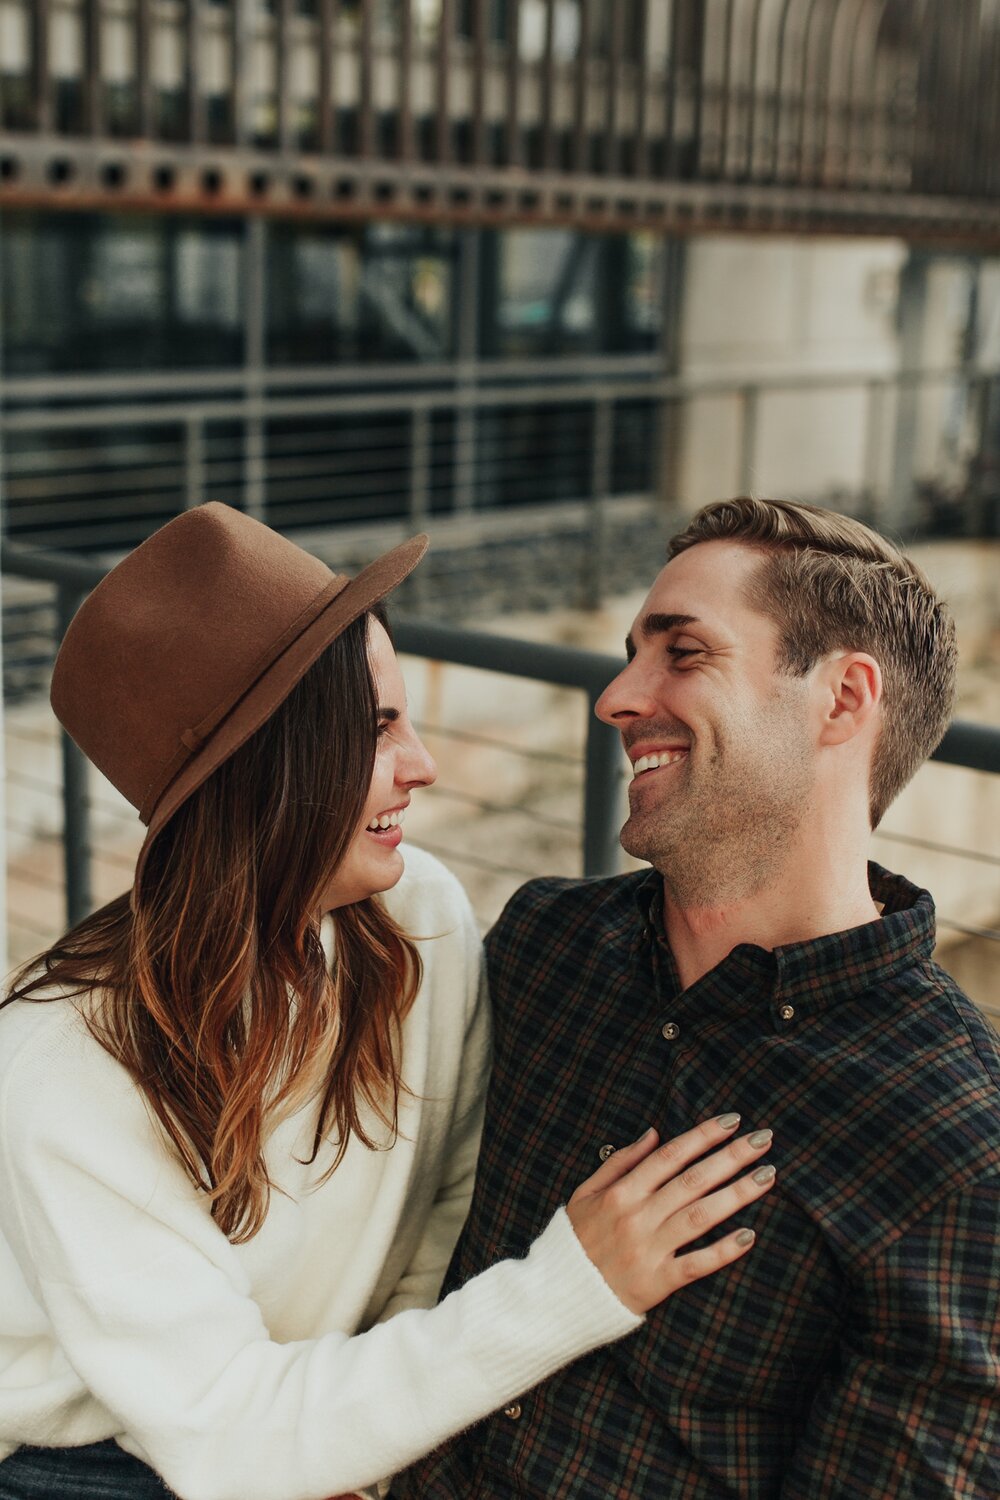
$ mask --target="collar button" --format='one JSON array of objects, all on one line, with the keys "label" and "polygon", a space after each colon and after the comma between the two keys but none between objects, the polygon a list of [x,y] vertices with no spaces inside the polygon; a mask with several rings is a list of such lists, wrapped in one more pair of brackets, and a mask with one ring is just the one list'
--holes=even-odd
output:
[{"label": "collar button", "polygon": [[789,1021],[795,1016],[795,1008],[790,1004],[786,1003],[780,1007],[779,1014],[782,1020]]}]

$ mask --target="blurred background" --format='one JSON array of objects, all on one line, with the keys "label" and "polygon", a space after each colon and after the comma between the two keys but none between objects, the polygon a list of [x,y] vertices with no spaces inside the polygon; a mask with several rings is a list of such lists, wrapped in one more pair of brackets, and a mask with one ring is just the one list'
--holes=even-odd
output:
[{"label": "blurred background", "polygon": [[875,858],[931,888],[939,903],[942,960],[994,1018],[1000,1002],[1000,0],[0,0],[0,506],[2,510],[7,963],[25,959],[91,906],[126,887],[140,832],[134,813],[61,742],[45,696],[54,648],[76,603],[110,563],[178,511],[212,498],[246,509],[338,566],[354,568],[414,529],[430,531],[433,553],[397,598],[411,696],[442,776],[414,805],[408,833],[440,854],[466,883],[485,926],[524,877],[625,867],[616,843],[624,760],[588,712],[672,533],[703,502],[745,491],[810,500],[860,517],[905,543],[955,608],[962,647],[961,728],[892,809],[875,842]]}]

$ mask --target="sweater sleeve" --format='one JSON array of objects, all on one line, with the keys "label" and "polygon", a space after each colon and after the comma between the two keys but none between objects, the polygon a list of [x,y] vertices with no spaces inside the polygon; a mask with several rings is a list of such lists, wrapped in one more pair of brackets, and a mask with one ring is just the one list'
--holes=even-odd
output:
[{"label": "sweater sleeve", "polygon": [[334,1333],[286,1345],[271,1341],[240,1261],[164,1144],[124,1071],[85,1036],[77,1048],[32,1046],[8,1069],[0,1105],[0,1223],[70,1365],[119,1426],[121,1444],[150,1464],[184,1500],[311,1500],[364,1487],[393,1472],[589,1349],[626,1334],[641,1321],[620,1304],[583,1251],[561,1209],[523,1260],[498,1263],[432,1310],[411,1310],[354,1337]]},{"label": "sweater sleeve", "polygon": [[491,1047],[490,1012],[481,943],[470,908],[464,915],[465,972],[467,976],[466,1017],[459,1087],[455,1098],[443,1175],[422,1237],[378,1321],[382,1322],[406,1309],[430,1307],[437,1301],[451,1256],[468,1213],[473,1190],[489,1072]]}]

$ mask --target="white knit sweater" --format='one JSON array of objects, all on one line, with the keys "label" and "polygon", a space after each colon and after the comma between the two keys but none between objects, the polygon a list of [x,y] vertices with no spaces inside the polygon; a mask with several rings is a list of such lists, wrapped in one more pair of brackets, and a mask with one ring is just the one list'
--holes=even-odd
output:
[{"label": "white knit sweater", "polygon": [[561,1210],[523,1261],[500,1262],[433,1308],[471,1193],[488,1057],[488,1016],[480,988],[481,945],[459,883],[427,854],[409,849],[406,874],[385,903],[418,944],[424,968],[420,993],[405,1023],[400,1136],[390,1150],[372,1152],[353,1141],[339,1169],[318,1188],[324,1159],[308,1167],[316,1104],[278,1126],[266,1150],[274,1188],[265,1225],[248,1244],[233,1246],[214,1224],[124,1070],[92,1039],[73,1001],[17,1002],[0,1012],[0,1461],[22,1443],[68,1447],[112,1437],[155,1468],[184,1500],[312,1500],[375,1483],[591,1348],[629,1332],[640,1322],[616,1299],[582,1249]]}]

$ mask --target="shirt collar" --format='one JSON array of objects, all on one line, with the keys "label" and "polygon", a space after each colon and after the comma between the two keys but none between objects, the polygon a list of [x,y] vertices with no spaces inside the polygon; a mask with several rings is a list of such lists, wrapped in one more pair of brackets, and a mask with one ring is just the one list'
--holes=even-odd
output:
[{"label": "shirt collar", "polygon": [[[868,868],[869,885],[873,899],[882,906],[882,917],[859,927],[768,950],[753,944],[740,944],[704,980],[733,981],[734,1000],[742,982],[767,990],[773,1008],[793,1005],[796,1014],[825,1008],[840,999],[856,995],[931,957],[935,940],[934,902],[929,893],[870,861]],[[660,874],[651,869],[635,889],[645,936],[655,944],[661,945],[674,968],[663,923],[663,886]]]}]

